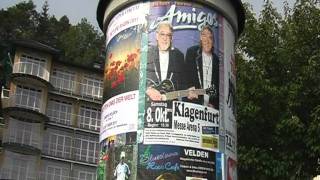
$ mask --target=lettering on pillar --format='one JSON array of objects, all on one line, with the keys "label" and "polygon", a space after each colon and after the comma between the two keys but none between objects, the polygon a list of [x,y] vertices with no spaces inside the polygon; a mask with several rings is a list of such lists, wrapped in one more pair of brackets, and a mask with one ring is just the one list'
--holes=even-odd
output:
[{"label": "lettering on pillar", "polygon": [[182,29],[196,29],[201,30],[204,25],[209,25],[213,27],[218,27],[218,24],[217,17],[216,13],[206,13],[202,11],[198,12],[197,13],[196,8],[192,8],[190,12],[184,12],[180,10],[177,10],[176,4],[173,4],[163,17],[158,17],[155,21],[151,22],[150,27],[149,27],[151,31],[156,29],[159,23],[163,21],[167,21],[171,23],[173,25],[173,29],[175,30]]}]

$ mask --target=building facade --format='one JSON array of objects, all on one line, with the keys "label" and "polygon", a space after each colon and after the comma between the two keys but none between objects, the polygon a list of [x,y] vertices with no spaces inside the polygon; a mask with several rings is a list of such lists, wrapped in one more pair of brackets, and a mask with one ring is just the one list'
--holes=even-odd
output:
[{"label": "building facade", "polygon": [[13,70],[8,88],[3,90],[2,99],[3,116],[0,120],[0,179],[29,180],[81,180],[92,180],[96,179],[96,172],[99,150],[100,112],[102,100],[102,77],[103,71],[99,68],[78,66],[59,60],[59,51],[46,45],[33,41],[14,41],[15,54],[13,62]]}]

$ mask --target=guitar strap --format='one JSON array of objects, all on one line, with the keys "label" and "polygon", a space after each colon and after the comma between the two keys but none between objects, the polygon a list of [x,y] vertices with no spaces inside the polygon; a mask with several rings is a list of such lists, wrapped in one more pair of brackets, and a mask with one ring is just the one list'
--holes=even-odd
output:
[{"label": "guitar strap", "polygon": [[[156,61],[153,61],[154,70],[157,78],[158,80],[158,82],[161,82],[161,80],[157,70],[157,68],[155,63]],[[159,57],[158,57],[158,61],[160,61]],[[158,55],[159,56],[159,55]],[[160,63],[160,62],[159,63]]]},{"label": "guitar strap", "polygon": [[203,88],[202,79],[201,81],[200,71],[198,59],[196,59],[197,72],[200,85],[201,88]]},{"label": "guitar strap", "polygon": [[169,79],[171,82],[172,80],[173,72],[171,72]]},{"label": "guitar strap", "polygon": [[[157,70],[156,61],[153,61],[154,70],[156,75],[156,77],[158,80],[158,82],[161,82],[162,81],[159,74],[160,70],[159,71]],[[172,81],[173,73],[172,71],[170,74],[169,80]],[[157,63],[158,61],[160,65],[160,60],[159,51],[158,54],[157,59],[158,57]],[[170,53],[169,55],[169,60],[170,58]],[[169,71],[169,68],[168,69]]]}]

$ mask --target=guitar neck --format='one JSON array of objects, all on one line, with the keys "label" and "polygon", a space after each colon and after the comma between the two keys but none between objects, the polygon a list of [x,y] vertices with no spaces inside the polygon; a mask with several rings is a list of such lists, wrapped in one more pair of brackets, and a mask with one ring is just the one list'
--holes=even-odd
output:
[{"label": "guitar neck", "polygon": [[198,95],[202,95],[206,94],[206,90],[204,89],[195,89],[193,90],[182,90],[169,92],[165,93],[165,99],[167,100],[171,100],[179,98],[186,97],[188,96],[190,91],[194,91],[192,92]]}]

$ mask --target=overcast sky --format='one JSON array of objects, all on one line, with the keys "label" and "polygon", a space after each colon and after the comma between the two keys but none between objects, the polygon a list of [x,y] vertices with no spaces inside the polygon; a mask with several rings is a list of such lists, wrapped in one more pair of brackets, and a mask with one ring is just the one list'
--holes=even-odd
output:
[{"label": "overcast sky", "polygon": [[[98,24],[96,20],[96,11],[97,5],[99,0],[47,0],[49,5],[49,13],[59,19],[62,15],[67,15],[69,19],[72,24],[76,24],[80,22],[81,18],[85,17],[96,27],[98,27]],[[261,10],[264,0],[242,0],[242,2],[249,2],[253,7],[254,10],[258,15]],[[5,9],[18,3],[24,0],[0,0],[0,9]],[[274,5],[280,12],[282,9],[282,7],[285,0],[273,0]],[[45,0],[33,0],[37,7],[37,11],[40,12]],[[291,7],[296,0],[287,0]]]}]

